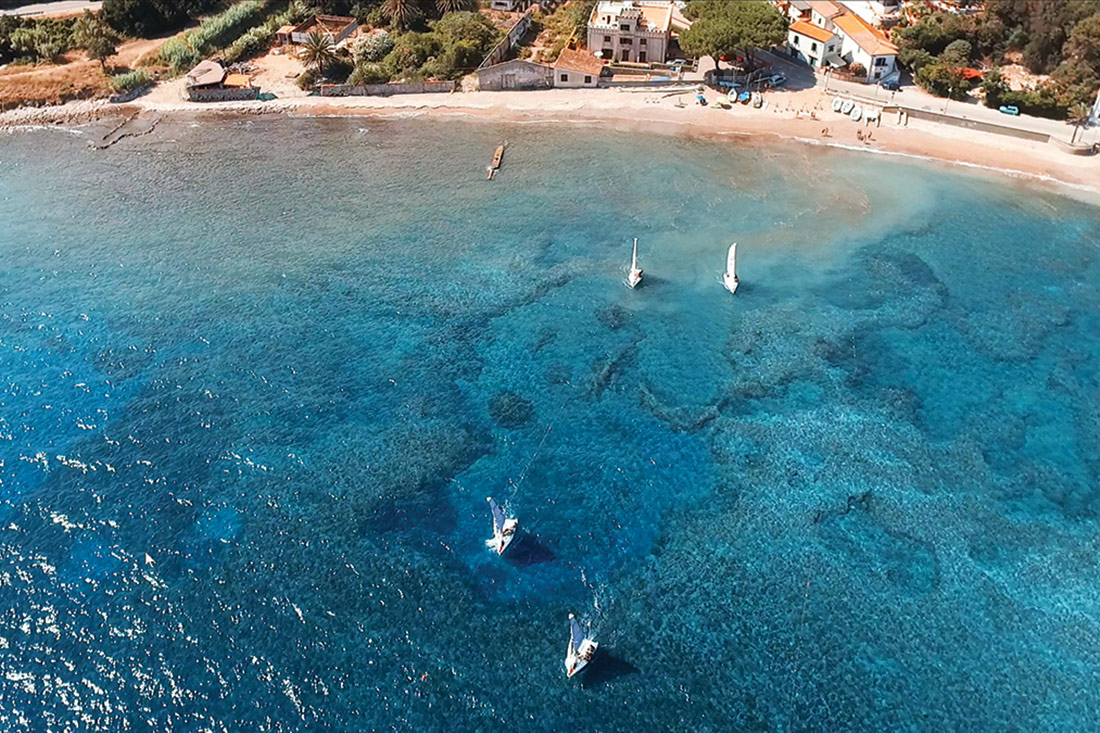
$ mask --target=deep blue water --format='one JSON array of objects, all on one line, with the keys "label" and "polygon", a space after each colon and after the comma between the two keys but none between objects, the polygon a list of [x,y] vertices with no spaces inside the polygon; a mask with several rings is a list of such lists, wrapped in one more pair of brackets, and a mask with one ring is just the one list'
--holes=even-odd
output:
[{"label": "deep blue water", "polygon": [[[0,727],[15,729],[300,730],[1096,730],[1100,724],[1100,462],[1100,212],[1048,193],[940,168],[790,145],[772,147],[537,125],[509,127],[418,119],[164,122],[155,134],[94,153],[79,136],[35,132],[0,137]],[[562,665],[570,611],[590,622],[602,651],[583,679],[565,680]],[[510,502],[522,531],[504,559],[486,552],[488,494]],[[719,285],[726,245],[740,241],[742,287],[732,297]],[[632,236],[639,237],[647,281],[634,292],[623,284]],[[483,167],[501,138],[511,141],[502,175],[488,184]]]}]

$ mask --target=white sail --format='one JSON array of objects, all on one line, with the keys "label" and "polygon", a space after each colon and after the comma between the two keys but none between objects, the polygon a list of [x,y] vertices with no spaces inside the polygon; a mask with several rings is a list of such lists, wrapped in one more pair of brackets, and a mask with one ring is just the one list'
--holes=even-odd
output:
[{"label": "white sail", "polygon": [[727,256],[727,264],[726,271],[723,276],[723,283],[726,289],[731,293],[735,293],[739,283],[736,271],[736,256],[737,242],[730,245]]},{"label": "white sail", "polygon": [[569,614],[571,638],[570,639],[570,648],[574,654],[579,650],[585,638],[585,634],[583,629],[573,614]]},{"label": "white sail", "polygon": [[501,533],[504,527],[505,521],[505,516],[499,505],[491,497],[487,497],[487,502],[489,503],[493,522],[493,531],[495,535]]},{"label": "white sail", "polygon": [[493,537],[486,541],[486,546],[496,551],[498,555],[502,554],[510,544],[515,535],[518,525],[518,521],[515,517],[507,516],[498,503],[491,497],[487,497],[492,517]]},{"label": "white sail", "polygon": [[632,260],[626,283],[630,288],[634,288],[642,281],[642,270],[638,267],[637,254],[637,238],[633,239],[633,247]]}]

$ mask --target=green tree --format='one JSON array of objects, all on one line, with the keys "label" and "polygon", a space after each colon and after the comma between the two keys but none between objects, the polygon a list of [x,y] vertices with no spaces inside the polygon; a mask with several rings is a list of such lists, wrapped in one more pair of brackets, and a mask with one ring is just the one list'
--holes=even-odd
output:
[{"label": "green tree", "polygon": [[1096,13],[1082,20],[1073,27],[1065,46],[1066,55],[1079,60],[1096,70],[1100,71],[1100,8]]},{"label": "green tree", "polygon": [[1064,61],[1052,72],[1050,81],[1056,94],[1068,107],[1076,103],[1082,103],[1091,104],[1095,98],[1097,87],[1100,83],[1096,69],[1078,58],[1071,58]]},{"label": "green tree", "polygon": [[963,77],[959,69],[950,67],[941,63],[934,63],[925,66],[915,74],[914,80],[918,85],[937,96],[955,99],[965,99],[971,83]]},{"label": "green tree", "polygon": [[424,15],[420,3],[415,0],[385,0],[382,7],[385,17],[394,25],[402,29],[407,29]]},{"label": "green tree", "polygon": [[484,54],[490,50],[497,41],[500,34],[494,25],[482,14],[470,12],[452,12],[432,24],[432,32],[437,35],[444,45],[449,46],[461,42],[470,42]]},{"label": "green tree", "polygon": [[336,60],[335,46],[331,36],[320,31],[313,31],[308,35],[299,55],[306,67],[310,69],[316,69],[318,76],[323,76],[326,65]]},{"label": "green tree", "polygon": [[971,32],[970,22],[966,17],[950,13],[939,12],[922,18],[914,25],[898,29],[892,33],[892,39],[898,44],[900,49],[922,49],[935,56],[941,54],[953,41],[968,38]]},{"label": "green tree", "polygon": [[392,52],[386,58],[385,63],[390,66],[399,77],[410,78],[421,75],[420,70],[428,61],[444,50],[436,34],[410,32],[399,37]]},{"label": "green tree", "polygon": [[694,56],[709,55],[716,59],[732,57],[741,52],[752,65],[754,50],[780,44],[786,39],[787,21],[770,3],[755,0],[746,2],[723,2],[716,0],[694,0],[686,5],[684,13],[693,21],[692,27],[681,35],[681,49]]},{"label": "green tree", "polygon": [[1011,91],[1005,80],[1000,69],[996,67],[985,74],[981,85],[985,94],[985,103],[987,107],[995,108],[1000,107],[1005,96]]},{"label": "green tree", "polygon": [[906,48],[899,51],[898,57],[898,62],[915,73],[923,67],[936,61],[936,58],[929,52],[923,49],[915,48]]},{"label": "green tree", "polygon": [[214,0],[105,0],[101,12],[102,19],[115,30],[125,34],[140,37],[150,37],[183,27],[191,17],[210,9],[215,5]]},{"label": "green tree", "polygon": [[1076,103],[1067,109],[1067,119],[1074,128],[1073,134],[1071,138],[1071,145],[1075,143],[1078,134],[1081,128],[1087,124],[1090,118],[1091,113],[1091,109],[1088,105],[1081,103]]},{"label": "green tree", "polygon": [[118,37],[108,25],[95,16],[90,11],[85,10],[82,16],[75,22],[72,35],[72,39],[75,46],[86,49],[90,58],[99,61],[102,69],[106,70],[106,60],[117,52]]},{"label": "green tree", "polygon": [[948,44],[940,56],[940,60],[944,63],[953,66],[964,66],[968,65],[972,50],[972,46],[970,42],[962,39],[958,39]]}]

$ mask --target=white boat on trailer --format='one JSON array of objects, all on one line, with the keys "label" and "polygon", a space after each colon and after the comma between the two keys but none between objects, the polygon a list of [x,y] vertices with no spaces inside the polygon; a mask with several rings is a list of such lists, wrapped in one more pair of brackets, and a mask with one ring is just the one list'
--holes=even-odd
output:
[{"label": "white boat on trailer", "polygon": [[518,519],[506,516],[503,510],[492,497],[487,497],[492,517],[493,531],[493,537],[486,541],[486,546],[494,551],[501,556],[513,540],[518,524]]},{"label": "white boat on trailer", "polygon": [[727,267],[723,277],[723,282],[726,289],[731,293],[735,293],[739,284],[739,280],[736,273],[736,256],[737,242],[730,245],[727,256]]},{"label": "white boat on trailer", "polygon": [[633,289],[641,282],[643,271],[638,267],[637,254],[637,248],[638,240],[634,237],[633,244],[633,252],[631,265],[627,280],[627,285]]},{"label": "white boat on trailer", "polygon": [[598,647],[598,643],[587,637],[584,630],[573,614],[569,614],[570,628],[570,634],[565,661],[567,677],[570,678],[585,668],[593,658]]}]

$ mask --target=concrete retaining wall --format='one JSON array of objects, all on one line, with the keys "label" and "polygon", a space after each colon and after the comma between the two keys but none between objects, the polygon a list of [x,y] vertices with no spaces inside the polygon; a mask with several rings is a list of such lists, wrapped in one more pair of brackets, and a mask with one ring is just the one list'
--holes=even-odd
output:
[{"label": "concrete retaining wall", "polygon": [[187,89],[187,96],[190,101],[199,102],[238,101],[253,100],[258,98],[260,91],[259,87],[246,87],[241,88],[195,89]]},{"label": "concrete retaining wall", "polygon": [[398,94],[437,93],[444,93],[453,91],[456,87],[456,81],[436,81],[431,82],[396,84],[338,85],[326,85],[321,88],[321,96],[337,97],[344,96],[386,96]]},{"label": "concrete retaining wall", "polygon": [[981,121],[958,117],[932,111],[901,106],[897,107],[889,106],[888,110],[902,109],[911,119],[922,119],[985,132],[1000,134],[1012,137],[1040,142],[1048,142],[1051,138],[1048,134]]}]

